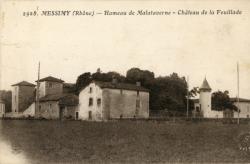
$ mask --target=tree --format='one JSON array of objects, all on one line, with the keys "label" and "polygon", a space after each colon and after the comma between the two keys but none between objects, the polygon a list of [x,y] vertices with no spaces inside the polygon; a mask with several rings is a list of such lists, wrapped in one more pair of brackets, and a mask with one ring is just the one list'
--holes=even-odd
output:
[{"label": "tree", "polygon": [[111,82],[114,78],[118,80],[118,82],[123,82],[125,81],[125,77],[116,72],[114,72],[102,73],[99,67],[96,72],[92,74],[90,72],[86,72],[78,76],[76,83],[76,94],[79,94],[80,90],[85,87],[93,80],[107,82]]},{"label": "tree", "polygon": [[223,111],[227,109],[231,110],[235,110],[236,112],[237,108],[230,100],[229,93],[228,91],[221,92],[223,91],[218,91],[213,93],[212,94],[212,108],[215,110],[219,111]]},{"label": "tree", "polygon": [[147,86],[151,84],[154,79],[154,73],[147,70],[142,70],[138,68],[132,68],[128,70],[126,74],[126,81],[130,83],[134,83],[133,84],[137,82],[142,82],[140,83],[144,86]]},{"label": "tree", "polygon": [[117,79],[118,82],[123,82],[125,81],[125,77],[116,72],[112,71],[112,72],[105,73],[97,72],[92,74],[92,79],[94,80],[106,82],[111,82],[113,78],[114,79]]},{"label": "tree", "polygon": [[178,113],[185,114],[186,108],[187,83],[184,77],[179,77],[177,73],[176,73],[171,74],[171,75],[163,77],[159,77],[155,79],[151,87],[150,88],[151,92],[150,93],[150,109],[153,110],[161,110],[166,109],[173,112]]},{"label": "tree", "polygon": [[78,94],[82,88],[86,87],[91,81],[92,79],[91,73],[89,72],[85,72],[87,73],[84,73],[79,76],[78,77],[76,83],[76,89],[77,91],[76,90],[77,94]]}]

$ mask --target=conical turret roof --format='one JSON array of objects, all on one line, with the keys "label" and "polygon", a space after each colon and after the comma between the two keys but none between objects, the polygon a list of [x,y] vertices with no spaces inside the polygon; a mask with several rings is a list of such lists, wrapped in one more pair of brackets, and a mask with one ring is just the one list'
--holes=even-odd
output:
[{"label": "conical turret roof", "polygon": [[203,82],[200,88],[200,91],[211,91],[211,88],[206,78],[203,80]]}]

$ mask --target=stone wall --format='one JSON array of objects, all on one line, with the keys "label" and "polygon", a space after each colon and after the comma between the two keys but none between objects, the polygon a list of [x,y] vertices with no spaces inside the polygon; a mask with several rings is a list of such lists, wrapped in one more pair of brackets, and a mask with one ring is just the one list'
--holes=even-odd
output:
[{"label": "stone wall", "polygon": [[64,108],[63,111],[63,117],[66,118],[76,119],[76,114],[75,114],[78,110],[78,106],[68,106]]},{"label": "stone wall", "polygon": [[63,84],[58,82],[53,82],[43,81],[45,82],[40,82],[39,92],[39,96],[42,97],[43,97],[50,94],[59,94],[63,93]]},{"label": "stone wall", "polygon": [[35,99],[35,93],[34,95],[35,87],[31,86],[14,86],[12,92],[12,112],[22,112],[30,106]]},{"label": "stone wall", "polygon": [[[149,94],[150,93],[146,92],[139,91],[139,94],[137,96],[137,91],[130,90],[114,89],[110,89],[106,88],[108,89],[103,89],[103,108],[105,119],[122,118],[148,118],[149,116]],[[138,105],[135,104],[138,103]]]},{"label": "stone wall", "polygon": [[49,101],[45,102],[40,102],[40,103],[39,107],[40,105],[38,112],[37,117],[40,117],[48,119],[59,119],[59,106],[57,101]]},{"label": "stone wall", "polygon": [[36,87],[28,86],[19,86],[19,90],[18,101],[19,103],[18,112],[22,112],[28,108],[34,101],[35,99],[35,95],[34,90],[35,92],[34,88]]}]

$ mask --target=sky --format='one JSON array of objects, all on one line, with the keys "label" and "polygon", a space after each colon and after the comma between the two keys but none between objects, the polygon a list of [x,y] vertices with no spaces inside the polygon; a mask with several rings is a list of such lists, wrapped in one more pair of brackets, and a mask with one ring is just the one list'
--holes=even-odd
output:
[{"label": "sky", "polygon": [[[127,70],[133,67],[153,71],[156,76],[165,76],[175,72],[182,76],[189,76],[190,88],[200,86],[204,78],[206,77],[213,91],[222,90],[227,90],[233,98],[237,93],[237,82],[236,63],[239,62],[240,74],[240,97],[250,98],[250,14],[250,2],[241,0],[237,1],[218,0],[206,1],[118,1],[74,1],[70,2],[64,1],[3,1],[0,8],[1,14],[0,28],[1,32],[0,57],[0,89],[11,89],[11,85],[24,80],[34,83],[37,78],[38,61],[41,63],[41,77],[52,76],[74,83],[79,75],[85,72],[95,72],[99,67],[104,72],[115,71],[125,75]],[[183,10],[224,10],[233,9],[242,11],[242,15],[197,15],[145,16],[107,16],[103,15],[87,16],[40,16],[26,17],[22,16],[24,11],[45,10],[80,10],[101,12],[105,10],[116,11],[136,11],[141,9],[174,11]]]}]

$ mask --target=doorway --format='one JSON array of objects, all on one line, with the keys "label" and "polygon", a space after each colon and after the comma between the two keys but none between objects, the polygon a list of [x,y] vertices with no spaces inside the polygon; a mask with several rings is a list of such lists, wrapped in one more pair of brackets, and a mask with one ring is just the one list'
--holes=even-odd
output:
[{"label": "doorway", "polygon": [[88,119],[91,120],[92,120],[92,111],[89,111],[88,115]]},{"label": "doorway", "polygon": [[77,111],[75,114],[75,118],[77,121],[79,117],[79,113]]},{"label": "doorway", "polygon": [[62,120],[63,118],[63,109],[65,108],[61,107],[59,109],[59,119]]}]

